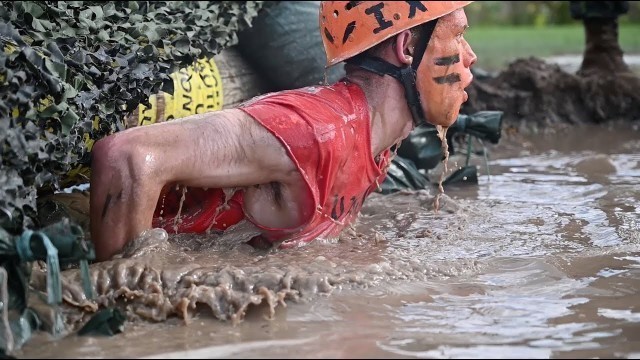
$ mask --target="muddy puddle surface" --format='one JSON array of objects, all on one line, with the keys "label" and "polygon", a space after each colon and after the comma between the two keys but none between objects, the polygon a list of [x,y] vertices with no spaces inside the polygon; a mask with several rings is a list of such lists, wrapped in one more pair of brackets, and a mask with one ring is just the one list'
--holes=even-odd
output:
[{"label": "muddy puddle surface", "polygon": [[65,312],[70,326],[81,323],[96,306],[121,306],[130,316],[123,333],[112,337],[80,337],[72,335],[55,342],[48,334],[39,334],[15,355],[19,357],[52,358],[140,357],[155,358],[457,358],[640,357],[640,128],[628,125],[573,128],[541,137],[513,135],[491,149],[490,178],[481,167],[479,185],[445,189],[438,212],[433,212],[437,186],[427,191],[370,197],[355,227],[335,241],[318,241],[306,247],[276,252],[258,251],[239,243],[251,232],[241,228],[225,238],[149,234],[145,246],[133,246],[122,259],[92,265],[93,282],[97,283],[98,303],[84,301],[73,269],[65,272]]}]

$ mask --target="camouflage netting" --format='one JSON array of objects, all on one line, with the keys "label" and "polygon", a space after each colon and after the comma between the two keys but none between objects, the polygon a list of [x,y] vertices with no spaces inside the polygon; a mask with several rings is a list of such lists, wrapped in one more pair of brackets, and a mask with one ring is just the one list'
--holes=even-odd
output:
[{"label": "camouflage netting", "polygon": [[0,226],[15,233],[34,224],[37,189],[58,187],[59,179],[75,165],[89,163],[89,154],[86,150],[87,143],[121,129],[126,115],[140,104],[145,104],[150,95],[160,91],[173,92],[169,74],[177,69],[190,65],[198,58],[214,55],[237,43],[237,32],[249,26],[263,5],[262,1],[159,2],[141,1],[117,2],[50,1],[44,2],[17,2],[1,1],[0,6],[0,37],[2,48],[0,52],[0,137],[2,161],[0,168]]}]

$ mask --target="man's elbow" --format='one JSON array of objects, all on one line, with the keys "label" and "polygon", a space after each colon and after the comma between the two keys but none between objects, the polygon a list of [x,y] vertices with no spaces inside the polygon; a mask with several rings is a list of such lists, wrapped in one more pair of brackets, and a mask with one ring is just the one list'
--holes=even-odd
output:
[{"label": "man's elbow", "polygon": [[123,133],[108,136],[96,142],[92,149],[92,178],[91,183],[100,182],[121,182],[123,186],[132,185],[140,181],[147,181],[154,176],[152,175],[156,172],[154,168],[155,162],[151,161],[154,156],[135,141],[135,136]]},{"label": "man's elbow", "polygon": [[160,180],[154,174],[158,172],[152,168],[153,164],[145,160],[145,154],[149,154],[145,146],[140,146],[136,133],[131,136],[125,132],[103,138],[94,144],[92,151],[92,163],[90,189],[91,235],[95,247],[96,257],[98,261],[106,260],[122,249],[127,242],[134,238],[143,230],[151,226],[150,217],[139,208],[139,204],[156,203],[152,200],[148,202],[144,195],[155,196],[154,192],[150,191]]}]

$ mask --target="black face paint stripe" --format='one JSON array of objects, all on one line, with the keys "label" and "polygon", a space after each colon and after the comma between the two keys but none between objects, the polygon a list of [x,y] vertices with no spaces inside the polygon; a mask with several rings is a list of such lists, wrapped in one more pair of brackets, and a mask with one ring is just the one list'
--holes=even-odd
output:
[{"label": "black face paint stripe", "polygon": [[351,21],[347,26],[345,30],[344,35],[342,40],[342,44],[345,44],[349,37],[354,30],[355,29],[356,21]]},{"label": "black face paint stripe", "polygon": [[434,77],[433,80],[438,84],[452,84],[461,81],[460,74],[456,73],[452,73],[445,76],[438,77]]},{"label": "black face paint stripe", "polygon": [[435,65],[440,66],[448,66],[460,62],[460,59],[459,54],[455,54],[455,55],[444,57],[435,58],[434,63]]}]

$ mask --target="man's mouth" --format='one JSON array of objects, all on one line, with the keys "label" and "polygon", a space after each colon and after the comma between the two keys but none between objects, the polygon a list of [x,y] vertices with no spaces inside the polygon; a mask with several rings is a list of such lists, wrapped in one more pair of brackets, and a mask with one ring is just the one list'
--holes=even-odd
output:
[{"label": "man's mouth", "polygon": [[[473,76],[472,74],[467,84],[464,88],[465,89],[469,87],[471,84],[473,80]],[[468,93],[464,90],[463,91],[464,95],[463,100],[463,102],[466,102],[468,99]]]}]

